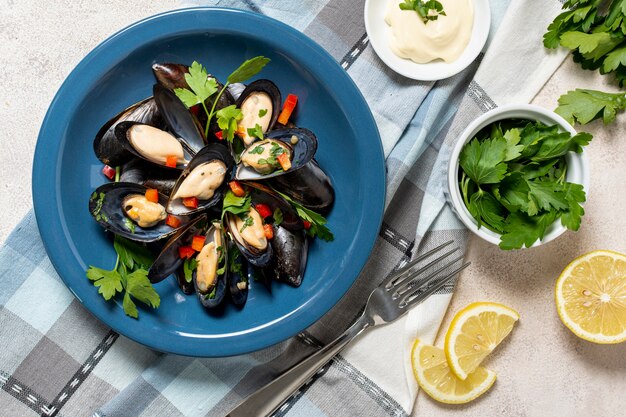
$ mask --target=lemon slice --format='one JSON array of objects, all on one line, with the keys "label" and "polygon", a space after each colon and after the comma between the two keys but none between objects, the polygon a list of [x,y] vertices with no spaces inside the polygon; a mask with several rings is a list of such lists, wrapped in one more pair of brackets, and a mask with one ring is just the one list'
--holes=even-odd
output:
[{"label": "lemon slice", "polygon": [[556,283],[555,294],[557,310],[562,322],[576,335],[588,341],[604,344],[619,343],[626,340],[626,255],[610,251],[600,250],[583,255],[571,262],[560,275]]},{"label": "lemon slice", "polygon": [[496,375],[493,371],[480,367],[464,380],[457,378],[450,370],[443,350],[423,343],[419,340],[415,340],[412,350],[412,365],[415,377],[419,385],[429,396],[438,401],[450,404],[459,404],[469,402],[483,394],[492,386],[496,379]]},{"label": "lemon slice", "polygon": [[446,334],[444,350],[452,372],[461,379],[466,379],[468,375],[475,371],[486,356],[493,351],[496,347],[511,331],[515,323],[519,318],[519,314],[514,310],[501,304],[486,302],[477,302],[469,305],[456,314]]}]

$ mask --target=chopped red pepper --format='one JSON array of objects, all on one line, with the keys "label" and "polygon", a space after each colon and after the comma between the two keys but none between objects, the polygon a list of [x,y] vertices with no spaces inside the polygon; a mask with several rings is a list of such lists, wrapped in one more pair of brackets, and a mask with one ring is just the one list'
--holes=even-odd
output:
[{"label": "chopped red pepper", "polygon": [[287,125],[290,117],[291,117],[292,113],[296,106],[298,99],[297,95],[292,94],[288,94],[288,95],[283,106],[283,108],[277,120],[281,125]]},{"label": "chopped red pepper", "polygon": [[255,205],[256,210],[263,219],[267,218],[268,216],[272,215],[272,212],[269,206],[265,204],[260,203]]},{"label": "chopped red pepper", "polygon": [[189,258],[194,255],[196,251],[190,246],[183,246],[178,249],[179,257],[182,259]]},{"label": "chopped red pepper", "polygon": [[286,152],[281,154],[277,157],[278,162],[279,162],[283,171],[287,171],[292,167],[291,162],[288,154]]},{"label": "chopped red pepper", "polygon": [[166,166],[172,168],[176,168],[178,159],[176,156],[167,156],[166,159]]},{"label": "chopped red pepper", "polygon": [[169,214],[166,219],[166,224],[171,227],[173,228],[177,228],[180,226],[181,222],[181,220],[175,216]]},{"label": "chopped red pepper", "polygon": [[311,223],[309,221],[305,220],[303,220],[304,227],[306,230],[310,229],[311,225]]},{"label": "chopped red pepper", "polygon": [[228,183],[234,195],[238,197],[242,197],[245,195],[245,191],[241,185],[238,181],[232,181]]},{"label": "chopped red pepper", "polygon": [[189,108],[190,112],[195,116],[197,116],[200,110],[201,105],[199,104],[197,104]]},{"label": "chopped red pepper", "polygon": [[115,178],[116,172],[115,168],[112,167],[108,165],[104,165],[102,171],[102,172],[105,176],[111,180],[112,180]]},{"label": "chopped red pepper", "polygon": [[158,203],[159,201],[159,199],[158,190],[154,189],[147,189],[145,193],[145,196],[147,200],[154,203]]},{"label": "chopped red pepper", "polygon": [[273,228],[271,224],[265,224],[263,227],[264,233],[266,238],[269,240],[273,239],[274,235]]},{"label": "chopped red pepper", "polygon": [[215,133],[215,137],[216,136],[218,140],[223,140],[223,132],[221,131],[219,131]]},{"label": "chopped red pepper", "polygon": [[198,207],[198,198],[196,197],[184,197],[182,202],[185,207],[189,208],[194,209]]},{"label": "chopped red pepper", "polygon": [[200,252],[204,246],[205,241],[206,237],[205,236],[195,235],[192,240],[192,242],[191,247],[196,251]]}]

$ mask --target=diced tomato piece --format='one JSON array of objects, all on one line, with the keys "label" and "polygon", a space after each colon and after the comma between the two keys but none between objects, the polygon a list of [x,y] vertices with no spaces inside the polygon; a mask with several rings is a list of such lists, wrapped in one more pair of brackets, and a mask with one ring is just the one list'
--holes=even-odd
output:
[{"label": "diced tomato piece", "polygon": [[216,136],[218,140],[223,140],[223,132],[221,131],[219,131],[215,133],[215,137]]},{"label": "diced tomato piece", "polygon": [[283,106],[283,108],[277,120],[281,125],[287,125],[290,117],[291,117],[292,113],[296,106],[298,99],[297,95],[292,94],[288,94],[288,95]]},{"label": "diced tomato piece", "polygon": [[291,162],[288,154],[286,153],[281,153],[277,158],[277,159],[280,164],[283,171],[287,171],[292,167]]},{"label": "diced tomato piece", "polygon": [[194,255],[196,251],[190,246],[183,246],[178,249],[179,257],[182,259],[189,258]]},{"label": "diced tomato piece", "polygon": [[238,181],[232,181],[228,183],[234,195],[238,197],[242,197],[245,195],[245,191],[241,185]]},{"label": "diced tomato piece", "polygon": [[265,232],[265,237],[269,240],[273,239],[274,235],[274,233],[273,228],[271,224],[266,224],[263,226],[264,234]]},{"label": "diced tomato piece", "polygon": [[108,165],[104,165],[102,171],[103,174],[110,180],[114,180],[116,173],[116,169]]},{"label": "diced tomato piece", "polygon": [[166,159],[166,166],[172,168],[176,168],[178,159],[176,156],[167,156]]},{"label": "diced tomato piece", "polygon": [[205,236],[195,235],[192,240],[192,242],[191,247],[196,251],[200,252],[204,246],[205,241],[206,237]]},{"label": "diced tomato piece", "polygon": [[272,212],[269,206],[261,203],[254,206],[256,210],[263,219],[267,218],[268,216],[272,215]]},{"label": "diced tomato piece", "polygon": [[311,225],[311,223],[309,221],[305,220],[303,220],[304,227],[306,230],[310,229]]},{"label": "diced tomato piece", "polygon": [[174,228],[178,228],[180,225],[181,224],[181,220],[177,217],[170,214],[169,214],[166,219],[166,224],[171,227]]},{"label": "diced tomato piece", "polygon": [[145,196],[147,200],[154,203],[158,203],[159,201],[159,199],[158,190],[154,189],[147,189],[145,193]]},{"label": "diced tomato piece", "polygon": [[184,197],[182,203],[183,201],[183,205],[188,208],[194,209],[198,207],[198,198],[196,197]]}]

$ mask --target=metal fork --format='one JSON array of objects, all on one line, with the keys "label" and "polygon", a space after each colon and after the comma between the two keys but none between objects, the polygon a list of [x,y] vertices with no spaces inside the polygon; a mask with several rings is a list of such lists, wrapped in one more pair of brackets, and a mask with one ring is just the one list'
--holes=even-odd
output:
[{"label": "metal fork", "polygon": [[[441,262],[456,252],[458,247],[441,254],[440,253],[453,242],[449,241],[423,254],[384,280],[370,295],[363,313],[352,326],[336,339],[251,395],[229,413],[226,417],[270,416],[274,412],[352,340],[368,328],[391,322],[405,314],[409,309],[427,298],[446,284],[458,273],[468,266],[468,262],[450,272],[447,271],[463,258],[462,254],[447,262],[443,266],[436,266]],[[421,261],[428,261],[424,266],[417,266]],[[440,255],[436,259],[428,260],[436,255]],[[435,271],[427,272],[435,267]]]}]

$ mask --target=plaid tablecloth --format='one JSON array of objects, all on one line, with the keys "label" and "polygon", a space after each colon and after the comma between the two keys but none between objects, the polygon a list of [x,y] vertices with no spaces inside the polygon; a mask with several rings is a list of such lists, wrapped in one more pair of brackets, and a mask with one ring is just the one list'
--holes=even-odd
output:
[{"label": "plaid tablecloth", "polygon": [[[561,6],[558,0],[524,1],[492,0],[492,27],[488,51],[460,75],[436,83],[411,81],[392,72],[379,60],[368,43],[363,21],[363,1],[344,0],[260,1],[197,1],[193,5],[214,5],[243,8],[279,19],[306,33],[330,52],[355,81],[366,98],[378,124],[387,161],[387,207],[384,222],[371,257],[359,279],[345,298],[315,325],[290,340],[252,354],[223,359],[200,359],[156,353],[116,334],[93,318],[63,285],[45,253],[32,212],[19,224],[0,253],[0,414],[10,416],[220,416],[261,385],[336,336],[356,318],[355,304],[362,305],[373,286],[424,248],[452,239],[465,246],[467,234],[446,203],[445,182],[447,155],[459,132],[475,117],[499,104],[529,101],[562,61],[563,52],[547,53],[540,44],[542,32]],[[348,348],[276,413],[280,416],[406,416],[411,413],[417,388],[408,364],[410,343],[417,336],[426,341],[433,341],[453,290],[452,283],[394,324],[373,331]]]}]

